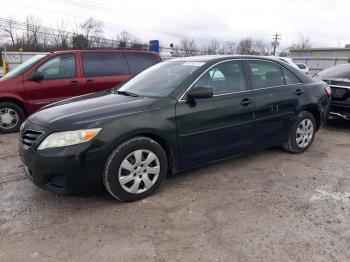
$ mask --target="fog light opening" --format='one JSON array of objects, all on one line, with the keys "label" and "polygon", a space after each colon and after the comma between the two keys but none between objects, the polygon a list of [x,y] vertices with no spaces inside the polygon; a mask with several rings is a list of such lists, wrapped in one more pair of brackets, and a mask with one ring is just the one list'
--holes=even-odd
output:
[{"label": "fog light opening", "polygon": [[52,175],[48,183],[48,185],[54,187],[59,188],[61,189],[65,187],[65,177],[62,175]]}]

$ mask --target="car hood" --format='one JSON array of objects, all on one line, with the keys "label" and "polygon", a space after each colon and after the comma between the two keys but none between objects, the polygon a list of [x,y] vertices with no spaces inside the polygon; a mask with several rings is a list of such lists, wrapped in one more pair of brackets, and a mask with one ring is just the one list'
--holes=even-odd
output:
[{"label": "car hood", "polygon": [[156,98],[138,97],[134,97],[116,94],[109,92],[100,92],[98,93],[85,95],[62,101],[47,107],[29,117],[28,120],[32,123],[52,129],[54,131],[78,129],[84,127],[91,127],[102,122],[125,115],[127,115],[146,110],[148,108],[156,101]]}]

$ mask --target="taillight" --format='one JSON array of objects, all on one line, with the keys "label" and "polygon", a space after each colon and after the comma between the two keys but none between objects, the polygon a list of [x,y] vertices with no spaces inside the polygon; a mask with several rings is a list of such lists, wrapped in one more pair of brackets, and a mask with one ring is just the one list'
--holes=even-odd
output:
[{"label": "taillight", "polygon": [[330,97],[332,93],[331,88],[330,86],[326,86],[325,89],[325,94]]}]

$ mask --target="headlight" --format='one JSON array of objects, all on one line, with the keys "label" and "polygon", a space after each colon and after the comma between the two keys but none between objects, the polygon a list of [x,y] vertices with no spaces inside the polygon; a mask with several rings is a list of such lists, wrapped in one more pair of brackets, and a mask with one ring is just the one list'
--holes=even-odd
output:
[{"label": "headlight", "polygon": [[42,141],[38,148],[38,150],[42,150],[43,149],[61,147],[79,144],[82,143],[87,142],[93,139],[101,130],[101,128],[97,128],[93,129],[79,130],[73,131],[69,131],[53,133],[51,134]]}]

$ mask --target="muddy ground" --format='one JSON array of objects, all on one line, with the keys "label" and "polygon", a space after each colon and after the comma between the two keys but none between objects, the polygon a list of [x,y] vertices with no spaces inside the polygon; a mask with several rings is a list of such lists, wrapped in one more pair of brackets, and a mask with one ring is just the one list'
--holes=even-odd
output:
[{"label": "muddy ground", "polygon": [[85,197],[61,196],[36,188],[24,175],[17,153],[17,134],[0,135],[0,261],[207,261],[350,261],[350,123],[333,120],[318,133],[313,145],[308,152],[298,155],[290,154],[276,148],[225,161],[168,178],[158,192],[145,200],[131,203],[119,203],[105,195]]}]

